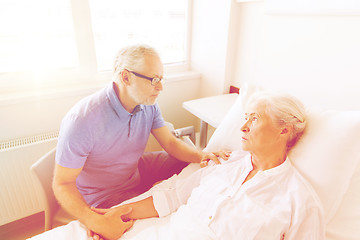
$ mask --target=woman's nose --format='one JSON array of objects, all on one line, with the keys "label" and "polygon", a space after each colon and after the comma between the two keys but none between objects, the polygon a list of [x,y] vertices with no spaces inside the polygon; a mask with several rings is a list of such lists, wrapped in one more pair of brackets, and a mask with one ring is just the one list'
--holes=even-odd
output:
[{"label": "woman's nose", "polygon": [[241,131],[244,132],[248,132],[249,130],[247,126],[245,126],[245,124],[241,127]]},{"label": "woman's nose", "polygon": [[246,121],[241,128],[241,131],[244,132],[249,132],[249,130],[250,130],[248,126],[249,122],[250,121]]}]

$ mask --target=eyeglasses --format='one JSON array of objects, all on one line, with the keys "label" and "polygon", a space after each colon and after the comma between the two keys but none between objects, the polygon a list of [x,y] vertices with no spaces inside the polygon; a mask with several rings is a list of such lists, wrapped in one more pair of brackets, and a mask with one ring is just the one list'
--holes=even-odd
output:
[{"label": "eyeglasses", "polygon": [[151,85],[156,86],[158,83],[163,81],[163,78],[159,78],[157,77],[151,78],[146,76],[133,71],[127,70],[132,73],[136,76],[141,78],[146,79],[150,81],[151,81]]}]

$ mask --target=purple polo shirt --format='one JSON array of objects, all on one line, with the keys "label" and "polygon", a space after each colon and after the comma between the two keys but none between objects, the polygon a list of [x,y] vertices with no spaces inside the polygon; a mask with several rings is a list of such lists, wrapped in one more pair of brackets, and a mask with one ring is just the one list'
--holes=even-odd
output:
[{"label": "purple polo shirt", "polygon": [[115,83],[112,82],[103,89],[77,103],[66,115],[62,121],[61,125],[56,154],[56,162],[63,167],[74,168],[83,168],[76,181],[77,186],[80,192],[88,204],[95,206],[106,200],[115,194],[120,194],[136,186],[140,181],[138,169],[138,161],[144,152],[148,138],[152,129],[156,129],[165,125],[157,104],[151,105],[140,105],[136,107],[133,113],[127,112],[122,105],[116,93]]}]

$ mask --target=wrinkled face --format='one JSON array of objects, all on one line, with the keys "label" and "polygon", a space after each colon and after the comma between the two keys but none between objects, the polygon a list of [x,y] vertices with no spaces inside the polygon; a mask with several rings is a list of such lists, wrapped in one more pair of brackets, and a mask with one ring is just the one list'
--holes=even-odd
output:
[{"label": "wrinkled face", "polygon": [[[152,85],[150,80],[145,79],[141,77],[139,77],[134,74],[129,72],[131,81],[130,85],[128,86],[128,90],[130,95],[137,104],[152,105],[156,102],[156,100],[163,88],[161,81],[154,86]],[[161,78],[163,77],[163,65],[161,61],[158,57],[150,55],[145,56],[144,68],[140,70],[134,69],[130,69],[135,72],[148,77],[152,78],[156,77]]]},{"label": "wrinkled face", "polygon": [[265,110],[265,105],[261,104],[256,105],[251,105],[248,110],[245,114],[245,122],[241,129],[243,134],[242,139],[242,144],[243,150],[256,154],[257,152],[266,150],[270,150],[278,145],[284,143],[280,143],[281,132],[281,128],[275,125],[275,124],[267,114]]}]

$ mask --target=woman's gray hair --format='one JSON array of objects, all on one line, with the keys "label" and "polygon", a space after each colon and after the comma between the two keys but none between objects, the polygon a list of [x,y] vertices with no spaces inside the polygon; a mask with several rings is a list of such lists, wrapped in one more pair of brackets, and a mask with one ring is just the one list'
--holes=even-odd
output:
[{"label": "woman's gray hair", "polygon": [[147,45],[141,44],[137,45],[133,45],[125,47],[118,52],[115,58],[113,69],[113,77],[118,80],[119,74],[120,74],[122,70],[127,69],[131,71],[141,71],[144,67],[144,58],[146,55],[150,55],[155,56],[160,58],[158,52],[152,47]]},{"label": "woman's gray hair", "polygon": [[260,91],[260,92],[253,94],[248,101],[249,105],[265,104],[265,110],[267,115],[280,127],[288,126],[292,129],[291,134],[287,143],[288,151],[292,148],[301,137],[305,129],[307,123],[306,118],[306,111],[304,106],[301,101],[293,96],[283,93],[278,92],[274,92]]}]

